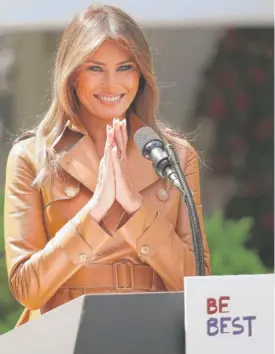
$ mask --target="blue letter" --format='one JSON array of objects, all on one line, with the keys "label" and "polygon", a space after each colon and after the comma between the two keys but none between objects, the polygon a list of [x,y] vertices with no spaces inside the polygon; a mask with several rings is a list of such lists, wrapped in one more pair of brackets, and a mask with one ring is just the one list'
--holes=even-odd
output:
[{"label": "blue letter", "polygon": [[249,337],[252,336],[252,325],[251,321],[256,319],[256,316],[245,316],[244,315],[243,320],[248,320],[248,335]]},{"label": "blue letter", "polygon": [[244,326],[240,324],[236,323],[237,322],[240,320],[240,317],[237,317],[233,319],[232,324],[233,328],[239,328],[239,330],[233,331],[233,335],[238,335],[243,333],[244,331]]},{"label": "blue letter", "polygon": [[[217,327],[218,321],[216,318],[209,318],[207,322],[207,334],[210,336],[214,336],[218,334],[219,332],[218,325]],[[213,330],[215,331],[213,332],[210,331],[211,327],[213,327],[217,330]]]},{"label": "blue letter", "polygon": [[221,320],[221,332],[222,334],[227,333],[231,333],[229,332],[225,332],[224,329],[227,328],[227,323],[224,322],[229,321],[231,321],[231,317],[221,317],[220,322]]}]

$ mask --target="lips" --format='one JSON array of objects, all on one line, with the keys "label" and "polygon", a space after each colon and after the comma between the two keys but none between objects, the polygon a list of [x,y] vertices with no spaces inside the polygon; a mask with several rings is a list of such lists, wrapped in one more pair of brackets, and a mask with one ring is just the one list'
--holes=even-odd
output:
[{"label": "lips", "polygon": [[125,95],[126,94],[121,94],[117,95],[95,95],[96,98],[101,101],[101,102],[110,104],[114,103],[118,103]]}]

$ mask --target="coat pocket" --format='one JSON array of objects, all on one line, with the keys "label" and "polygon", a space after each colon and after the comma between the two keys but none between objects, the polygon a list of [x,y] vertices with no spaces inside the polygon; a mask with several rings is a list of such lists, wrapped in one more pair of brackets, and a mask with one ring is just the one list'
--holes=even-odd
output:
[{"label": "coat pocket", "polygon": [[58,201],[66,200],[74,198],[79,194],[80,190],[80,182],[68,175],[69,176],[64,176],[57,178],[51,182],[45,181],[42,187],[42,195],[44,208],[48,207],[51,203]]}]

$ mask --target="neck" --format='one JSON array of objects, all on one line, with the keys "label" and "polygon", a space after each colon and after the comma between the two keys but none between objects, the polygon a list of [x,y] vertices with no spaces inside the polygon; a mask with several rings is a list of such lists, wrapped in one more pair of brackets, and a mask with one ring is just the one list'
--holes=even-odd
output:
[{"label": "neck", "polygon": [[111,127],[112,126],[114,118],[124,119],[124,115],[120,117],[112,117],[111,119],[106,119],[92,115],[83,108],[80,111],[80,119],[86,130],[88,134],[92,139],[95,142],[104,142],[105,144],[106,138],[106,127],[108,123]]}]

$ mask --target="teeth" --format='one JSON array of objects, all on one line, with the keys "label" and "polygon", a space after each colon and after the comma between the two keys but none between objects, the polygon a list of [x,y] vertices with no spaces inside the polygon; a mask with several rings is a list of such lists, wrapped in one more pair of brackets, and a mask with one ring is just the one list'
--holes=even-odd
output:
[{"label": "teeth", "polygon": [[118,95],[120,96],[111,96],[113,97],[107,96],[98,96],[99,99],[105,101],[113,102],[118,101],[121,97],[123,95]]}]

